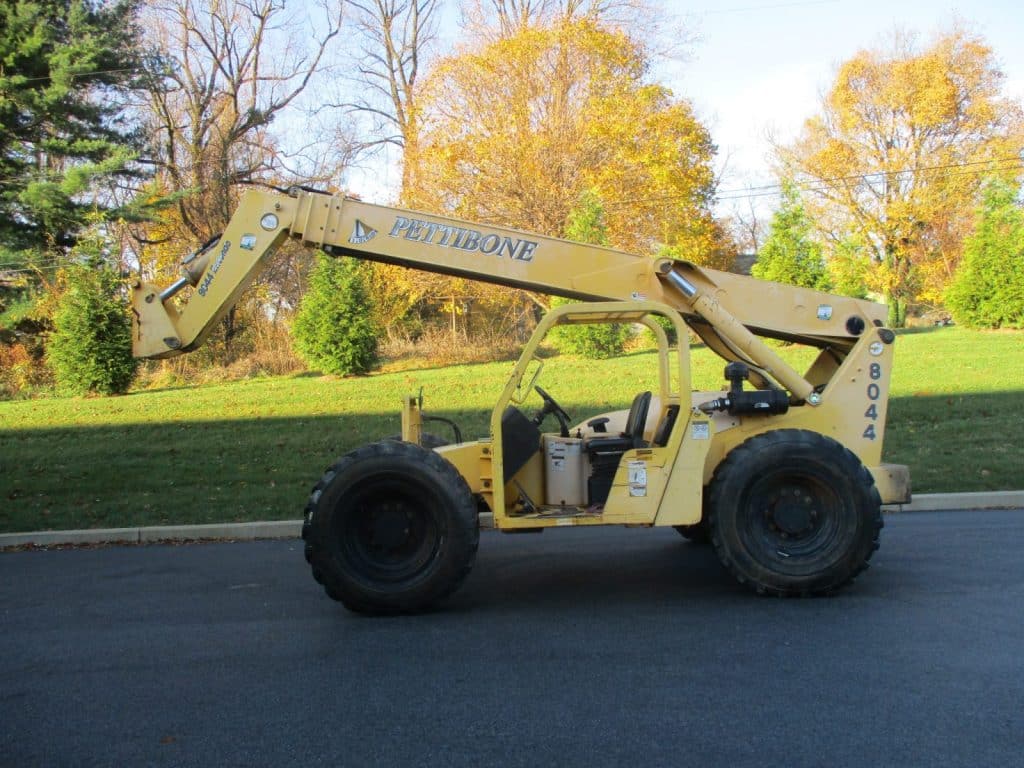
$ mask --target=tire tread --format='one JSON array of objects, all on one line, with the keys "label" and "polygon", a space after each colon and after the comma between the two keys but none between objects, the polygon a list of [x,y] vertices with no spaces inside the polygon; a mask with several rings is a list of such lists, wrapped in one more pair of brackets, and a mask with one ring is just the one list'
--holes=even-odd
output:
[{"label": "tire tread", "polygon": [[[323,585],[328,596],[355,612],[370,614],[397,614],[421,611],[443,601],[459,588],[471,572],[479,542],[479,528],[476,504],[467,482],[450,463],[434,451],[414,444],[385,439],[359,447],[337,460],[328,468],[312,490],[305,507],[302,533],[306,561],[311,565],[314,578]],[[456,529],[448,532],[449,536],[467,535],[466,555],[459,564],[458,570],[431,592],[428,599],[415,595],[390,599],[386,603],[366,598],[347,588],[342,578],[333,571],[325,543],[320,540],[314,521],[321,512],[319,504],[328,485],[362,463],[381,459],[393,460],[397,464],[408,462],[424,465],[430,476],[442,487],[444,494],[461,501],[454,510]]]},{"label": "tire tread", "polygon": [[[850,450],[836,441],[812,431],[795,429],[785,429],[761,433],[752,437],[732,450],[716,468],[711,482],[708,507],[708,526],[712,545],[724,567],[736,578],[737,582],[751,588],[759,595],[786,597],[802,597],[830,595],[850,584],[869,567],[869,561],[879,546],[879,535],[884,523],[881,513],[881,499],[870,472]],[[818,444],[816,450],[827,452],[826,457],[834,466],[857,466],[856,476],[852,479],[872,498],[866,523],[870,531],[871,541],[864,554],[850,571],[837,582],[818,587],[783,587],[758,582],[745,572],[729,550],[718,529],[720,509],[726,502],[722,497],[726,487],[725,479],[744,466],[755,462],[757,455],[771,445],[779,442],[810,443]]]}]

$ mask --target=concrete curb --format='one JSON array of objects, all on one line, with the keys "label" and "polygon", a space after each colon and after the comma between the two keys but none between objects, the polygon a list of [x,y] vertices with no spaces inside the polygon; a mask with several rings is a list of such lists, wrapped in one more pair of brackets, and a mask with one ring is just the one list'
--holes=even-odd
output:
[{"label": "concrete curb", "polygon": [[[301,520],[165,526],[129,528],[31,532],[0,534],[0,549],[25,546],[43,547],[60,545],[150,543],[165,541],[198,540],[228,540],[287,539],[298,538],[301,534]],[[1024,490],[977,493],[923,494],[914,497],[912,503],[904,505],[887,505],[882,508],[887,513],[899,513],[979,509],[1024,508]],[[481,516],[481,528],[494,527],[490,513]]]},{"label": "concrete curb", "polygon": [[244,540],[290,538],[298,538],[301,533],[302,520],[166,526],[105,529],[52,531],[0,534],[0,548],[30,545],[43,547],[51,545],[109,543],[148,543],[164,541],[193,540]]},{"label": "concrete curb", "polygon": [[983,509],[1005,509],[1024,508],[1024,491],[997,491],[993,492],[930,494],[915,495],[909,505],[883,505],[883,512],[911,512]]}]

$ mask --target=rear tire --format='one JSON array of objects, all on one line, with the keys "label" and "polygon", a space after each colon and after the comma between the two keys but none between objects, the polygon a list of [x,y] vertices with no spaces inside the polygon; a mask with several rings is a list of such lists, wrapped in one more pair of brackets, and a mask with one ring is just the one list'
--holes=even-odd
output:
[{"label": "rear tire", "polygon": [[852,452],[830,438],[806,430],[780,430],[756,435],[733,450],[716,470],[711,485],[708,522],[712,541],[721,563],[741,582],[760,594],[799,596],[831,593],[851,582],[866,566],[877,547],[882,524],[880,497],[869,472]]},{"label": "rear tire", "polygon": [[419,611],[433,606],[459,588],[474,564],[479,537],[476,503],[466,482],[453,466],[431,450],[409,443],[385,440],[364,446],[344,456],[329,469],[310,495],[303,532],[307,557],[317,581],[323,584],[327,594],[355,612],[371,614],[392,614]]}]

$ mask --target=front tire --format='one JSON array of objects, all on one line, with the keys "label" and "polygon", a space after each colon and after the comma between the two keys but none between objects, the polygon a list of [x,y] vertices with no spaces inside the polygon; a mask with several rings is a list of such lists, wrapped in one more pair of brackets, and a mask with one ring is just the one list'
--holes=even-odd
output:
[{"label": "front tire", "polygon": [[867,565],[878,544],[882,523],[880,498],[870,474],[854,454],[837,442],[815,432],[790,429],[764,433],[751,438],[733,450],[714,472],[709,499],[709,532],[719,560],[738,580],[760,594],[798,596],[830,593],[850,583]]},{"label": "front tire", "polygon": [[689,525],[678,525],[673,527],[681,537],[694,544],[701,545],[706,545],[710,542],[710,538],[707,525],[703,522]]},{"label": "front tire", "polygon": [[316,486],[309,500],[303,534],[306,541],[306,553],[315,578],[323,585],[327,594],[357,613],[388,614],[414,612],[433,607],[457,589],[469,573],[475,560],[479,537],[477,508],[469,487],[454,467],[435,452],[410,443],[383,440],[352,451],[333,465]]},{"label": "front tire", "polygon": [[[450,445],[448,440],[436,434],[427,432],[422,432],[420,445],[425,448],[432,450],[439,447]],[[400,434],[390,435],[384,439],[402,442],[403,438]]]}]

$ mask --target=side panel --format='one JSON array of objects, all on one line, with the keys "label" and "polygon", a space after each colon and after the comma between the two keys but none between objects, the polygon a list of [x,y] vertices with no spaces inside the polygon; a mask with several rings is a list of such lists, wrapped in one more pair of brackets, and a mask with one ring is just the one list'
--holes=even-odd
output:
[{"label": "side panel", "polygon": [[680,447],[661,503],[654,524],[660,526],[696,524],[701,519],[702,511],[704,469],[708,462],[708,454],[713,444],[715,434],[714,421],[703,413],[693,412],[685,424],[678,424],[670,446],[676,441],[680,440]]},{"label": "side panel", "polygon": [[793,407],[786,414],[775,416],[746,415],[732,418],[715,435],[704,471],[703,483],[709,483],[717,466],[732,449],[756,434],[777,429],[804,429],[817,432],[832,438],[852,451],[869,470],[879,478],[878,487],[885,503],[899,503],[910,491],[905,468],[880,471],[894,349],[894,344],[882,342],[877,333],[869,332],[855,347],[839,367],[821,393],[821,404],[815,407],[807,405]]},{"label": "side panel", "polygon": [[665,492],[670,472],[670,448],[636,448],[626,452],[622,457],[604,508],[603,520],[609,524],[651,524],[654,520]]}]

